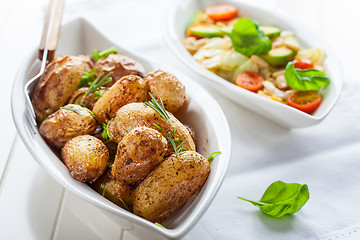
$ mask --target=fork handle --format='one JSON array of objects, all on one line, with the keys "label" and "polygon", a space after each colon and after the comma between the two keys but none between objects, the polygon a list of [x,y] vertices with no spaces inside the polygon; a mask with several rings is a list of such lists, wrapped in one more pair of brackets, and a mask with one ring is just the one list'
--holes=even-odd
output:
[{"label": "fork handle", "polygon": [[54,59],[60,33],[62,15],[64,6],[64,0],[50,0],[48,5],[43,32],[40,44],[39,53],[39,60],[43,60],[44,50],[47,49],[47,61],[50,62]]}]

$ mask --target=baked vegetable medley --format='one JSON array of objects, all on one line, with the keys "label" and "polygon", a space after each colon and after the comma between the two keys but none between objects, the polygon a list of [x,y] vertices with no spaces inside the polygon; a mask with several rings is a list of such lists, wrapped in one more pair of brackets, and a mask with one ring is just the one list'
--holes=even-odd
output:
[{"label": "baked vegetable medley", "polygon": [[186,94],[184,85],[173,74],[159,70],[147,74],[140,63],[130,57],[119,54],[114,47],[103,51],[96,51],[90,56],[72,56],[58,57],[47,65],[46,69],[33,91],[31,97],[39,127],[39,132],[46,142],[58,152],[73,178],[87,183],[100,194],[117,205],[152,222],[161,222],[201,190],[210,173],[210,163],[213,158],[213,154],[207,159],[196,151],[196,135],[193,129],[179,121],[174,114],[186,108]]},{"label": "baked vegetable medley", "polygon": [[195,12],[187,28],[183,44],[192,56],[203,68],[207,69],[242,88],[268,98],[288,105],[304,112],[311,114],[318,108],[321,102],[323,90],[330,82],[323,66],[325,55],[324,50],[317,48],[303,48],[293,32],[281,29],[275,26],[260,25],[254,20],[242,16],[236,7],[226,4],[221,4],[208,7],[203,11]]}]

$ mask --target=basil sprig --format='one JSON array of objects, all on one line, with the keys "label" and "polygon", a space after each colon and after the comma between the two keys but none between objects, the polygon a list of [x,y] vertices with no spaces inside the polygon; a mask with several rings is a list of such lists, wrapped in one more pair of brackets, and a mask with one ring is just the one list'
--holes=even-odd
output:
[{"label": "basil sprig", "polygon": [[285,72],[285,78],[288,85],[289,86],[294,89],[300,91],[307,91],[312,90],[317,91],[321,89],[322,87],[327,86],[330,82],[330,81],[327,75],[323,72],[318,70],[312,69],[303,70],[299,69],[296,69],[293,62],[289,62],[286,67]]},{"label": "basil sprig", "polygon": [[268,52],[272,49],[272,45],[271,41],[264,33],[255,22],[248,18],[240,18],[236,23],[233,28],[231,32],[222,31],[231,38],[232,44],[234,49],[238,52],[242,54],[247,56],[264,54]]},{"label": "basil sprig", "polygon": [[266,214],[275,217],[281,217],[287,215],[293,214],[300,210],[305,204],[309,198],[309,193],[307,184],[289,183],[285,183],[281,181],[276,181],[269,186],[266,190],[262,197],[259,201],[254,201],[239,197],[238,198],[249,202],[256,206],[258,206],[261,211]]}]

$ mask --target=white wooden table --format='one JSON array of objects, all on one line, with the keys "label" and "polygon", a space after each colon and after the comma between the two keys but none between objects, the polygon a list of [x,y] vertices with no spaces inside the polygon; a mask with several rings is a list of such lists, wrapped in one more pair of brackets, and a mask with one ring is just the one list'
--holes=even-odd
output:
[{"label": "white wooden table", "polygon": [[[10,105],[10,99],[12,82],[24,56],[39,42],[43,25],[43,17],[46,4],[46,0],[0,0],[0,59],[2,99],[0,104],[3,114],[0,118],[0,123],[2,135],[0,142],[0,239],[135,239],[102,214],[99,210],[75,196],[66,190],[45,173],[32,158],[16,133],[12,120]],[[344,66],[345,77],[353,73],[355,68],[359,73],[360,39],[359,29],[360,19],[360,6],[358,1],[352,0],[335,1],[325,0],[275,0],[271,1],[257,0],[259,4],[271,5],[275,4],[280,9],[297,18],[326,37],[329,43],[335,46]],[[109,26],[104,26],[104,31],[121,45],[137,51],[141,51],[147,56],[160,61],[166,62],[195,77],[193,73],[186,69],[169,51],[162,40],[161,31],[163,16],[164,12],[158,12],[151,19],[151,24],[158,24],[159,26],[153,25],[149,42],[157,42],[156,46],[148,46],[141,38],[129,42],[120,37],[124,34],[131,34],[131,30],[119,33]],[[103,1],[104,7],[96,11],[90,7],[95,1],[69,1],[65,11],[65,20],[81,15],[92,18],[94,24],[100,26],[102,18],[111,18],[106,13],[116,1]],[[209,89],[217,98],[221,106],[236,106],[216,93]],[[151,10],[140,9],[141,14],[147,14],[150,10],[156,12],[156,4],[169,4],[168,1],[156,0]],[[360,239],[360,235],[355,230],[353,235],[338,236],[343,239]],[[233,141],[236,140],[237,129],[232,127]],[[139,28],[143,24],[135,21],[131,24]],[[81,4],[85,4],[81,13],[78,11]],[[237,149],[233,149],[233,156],[238,156]],[[153,51],[147,49],[154,47],[161,50]],[[119,14],[130,9],[119,9]],[[271,235],[263,237],[271,240]],[[193,235],[190,231],[189,238]],[[202,221],[206,220],[206,214]]]}]

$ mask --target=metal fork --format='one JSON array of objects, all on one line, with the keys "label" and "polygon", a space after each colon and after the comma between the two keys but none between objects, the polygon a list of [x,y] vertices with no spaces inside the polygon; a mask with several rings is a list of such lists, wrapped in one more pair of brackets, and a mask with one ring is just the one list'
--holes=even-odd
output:
[{"label": "metal fork", "polygon": [[25,84],[24,89],[26,104],[26,116],[34,133],[38,132],[37,131],[37,125],[35,112],[30,97],[38,81],[44,72],[46,67],[47,63],[51,62],[54,58],[60,32],[61,22],[64,5],[64,0],[50,0],[48,5],[42,37],[39,50],[39,58],[42,62],[41,63],[41,67],[39,73]]}]

